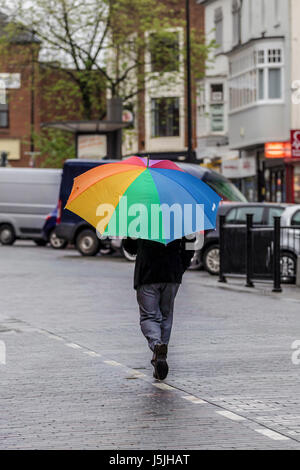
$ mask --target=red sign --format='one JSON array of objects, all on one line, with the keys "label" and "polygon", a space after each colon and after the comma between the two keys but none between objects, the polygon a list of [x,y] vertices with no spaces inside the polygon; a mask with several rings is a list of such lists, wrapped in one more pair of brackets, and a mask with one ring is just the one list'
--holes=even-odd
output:
[{"label": "red sign", "polygon": [[300,158],[300,130],[291,130],[291,138],[292,158]]},{"label": "red sign", "polygon": [[281,159],[286,158],[290,158],[291,156],[291,143],[289,142],[270,142],[265,144],[265,157],[268,158],[272,159],[281,158]]}]

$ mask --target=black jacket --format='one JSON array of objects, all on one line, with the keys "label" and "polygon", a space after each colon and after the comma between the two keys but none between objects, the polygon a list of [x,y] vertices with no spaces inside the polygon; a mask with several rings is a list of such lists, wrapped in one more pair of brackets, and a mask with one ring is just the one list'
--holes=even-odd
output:
[{"label": "black jacket", "polygon": [[129,239],[123,242],[126,250],[133,254],[137,254],[134,277],[134,289],[146,284],[167,283],[176,283],[180,284],[184,273],[190,264],[195,251],[187,251],[185,245],[188,241],[185,238],[171,242],[167,245],[151,241],[139,239],[134,242]]}]

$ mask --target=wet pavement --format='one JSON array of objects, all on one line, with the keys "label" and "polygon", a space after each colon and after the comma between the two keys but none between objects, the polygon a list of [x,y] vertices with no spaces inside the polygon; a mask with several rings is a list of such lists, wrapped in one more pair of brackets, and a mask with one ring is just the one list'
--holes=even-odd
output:
[{"label": "wet pavement", "polygon": [[[1,383],[0,449],[246,449],[300,449],[300,355],[294,347],[300,349],[300,302],[297,289],[292,295],[270,296],[218,287],[214,278],[200,272],[187,272],[177,298],[174,325],[169,352],[170,374],[165,382],[157,382],[152,377],[151,354],[139,329],[136,301],[132,287],[133,265],[118,257],[81,258],[74,250],[57,251],[20,242],[12,247],[0,247],[0,379]],[[3,351],[4,346],[6,350],[5,365]]]}]

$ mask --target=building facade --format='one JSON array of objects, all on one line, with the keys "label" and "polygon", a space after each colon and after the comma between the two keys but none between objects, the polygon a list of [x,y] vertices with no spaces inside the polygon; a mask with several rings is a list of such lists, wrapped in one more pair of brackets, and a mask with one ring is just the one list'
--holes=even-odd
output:
[{"label": "building facade", "polygon": [[[187,90],[185,77],[185,64],[182,52],[178,56],[178,61],[172,60],[172,67],[163,75],[163,86],[157,85],[155,81],[147,80],[145,84],[145,89],[138,97],[134,105],[135,122],[134,128],[124,132],[123,155],[139,152],[148,153],[165,152],[186,154],[188,144],[187,139]],[[185,42],[185,27],[181,25],[185,17],[185,0],[179,0],[176,5],[172,1],[172,7],[175,11],[172,17],[180,19],[176,27],[176,20],[173,27],[169,30],[173,37],[170,47],[176,54],[183,49]],[[190,3],[190,12],[191,28],[199,33],[199,41],[204,32],[204,7],[193,0]],[[196,136],[197,102],[196,83],[193,79],[192,91],[193,150],[196,150],[197,144]],[[159,66],[148,51],[145,58],[146,65],[145,74],[160,73]],[[168,0],[163,1],[168,4]]]},{"label": "building facade", "polygon": [[298,167],[296,160],[291,161],[290,142],[290,130],[299,128],[299,110],[292,100],[292,83],[297,81],[298,75],[299,36],[297,18],[299,7],[298,2],[290,0],[210,0],[201,2],[205,7],[206,29],[212,26],[212,15],[214,15],[215,27],[209,34],[214,35],[217,41],[221,42],[221,46],[216,52],[216,60],[227,64],[227,110],[229,146],[231,150],[237,151],[241,160],[248,162],[248,167],[255,170],[255,177],[246,178],[247,183],[243,189],[250,200],[269,201],[300,201],[294,188]]}]

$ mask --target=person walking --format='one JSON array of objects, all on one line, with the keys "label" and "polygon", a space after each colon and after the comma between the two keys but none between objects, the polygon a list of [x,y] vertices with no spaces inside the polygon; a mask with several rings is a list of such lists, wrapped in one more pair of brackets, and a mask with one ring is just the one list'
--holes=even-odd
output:
[{"label": "person walking", "polygon": [[163,380],[167,377],[169,369],[167,361],[168,348],[173,322],[173,314],[175,298],[182,280],[183,274],[189,266],[194,253],[194,250],[188,250],[188,244],[192,241],[185,238],[174,241],[166,245],[152,241],[140,239],[134,241],[130,239],[124,240],[124,248],[132,254],[136,254],[136,260],[134,278],[134,288],[137,294],[137,301],[139,306],[141,331],[147,340],[149,347],[153,353],[151,362],[154,368],[153,377],[159,380]]}]

